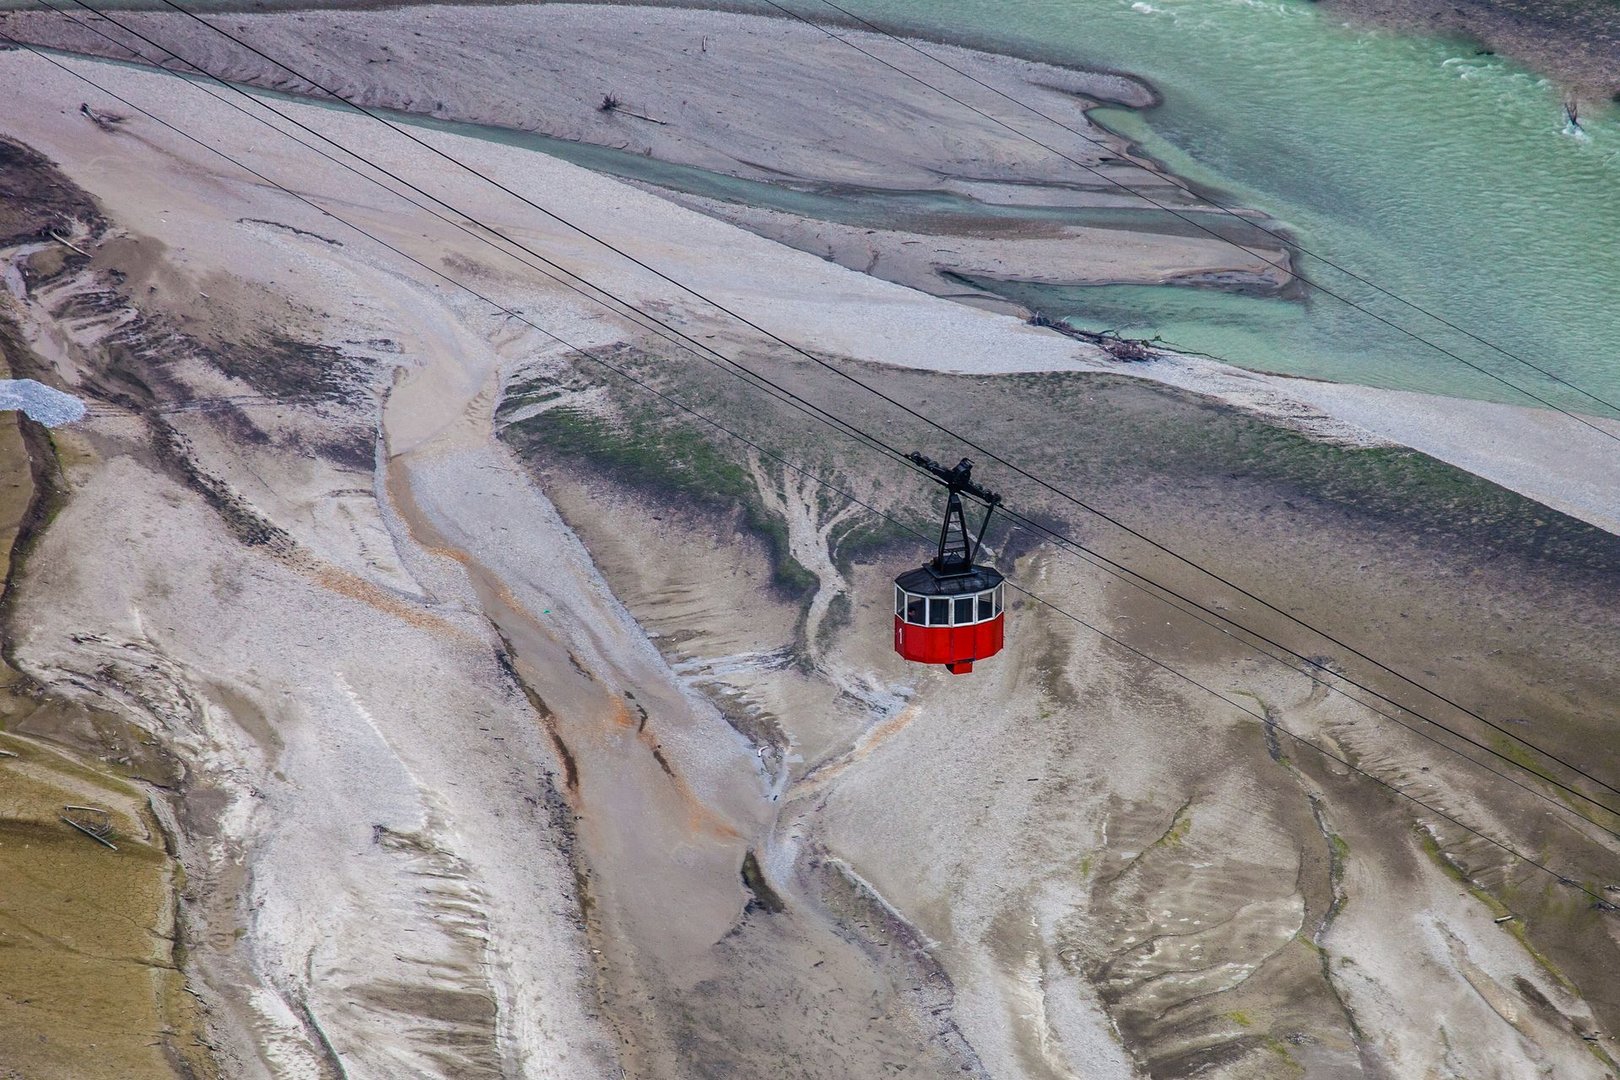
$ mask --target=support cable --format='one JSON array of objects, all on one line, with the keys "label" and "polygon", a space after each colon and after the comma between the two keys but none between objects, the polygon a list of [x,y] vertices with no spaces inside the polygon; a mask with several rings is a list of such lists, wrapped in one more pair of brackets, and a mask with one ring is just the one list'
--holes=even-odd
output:
[{"label": "support cable", "polygon": [[[21,48],[229,163],[451,285],[462,290],[507,317],[518,319],[565,349],[607,369],[787,468],[926,542],[930,537],[807,469],[771,451],[594,354],[545,329],[526,316],[407,253],[361,227],[110,90],[38,48],[0,31],[0,41]],[[1568,875],[1498,839],[1269,718],[1017,584],[1009,582],[1013,589],[1182,681],[1211,696],[1330,760],[1549,876],[1562,885],[1587,895],[1596,909],[1611,913],[1617,906]]]},{"label": "support cable", "polygon": [[[1059,533],[1030,519],[1027,516],[1008,510],[1009,516],[1024,527],[1058,542],[1060,550],[1073,548],[1074,554],[1204,624],[1232,636],[1236,641],[1263,655],[1314,681],[1332,691],[1342,695],[1379,716],[1387,719],[1402,727],[1463,757],[1497,776],[1504,776],[1460,750],[1435,738],[1429,733],[1407,724],[1396,717],[1350,694],[1334,683],[1295,667],[1281,658],[1262,649],[1254,643],[1233,635],[1223,627],[1171,602],[1161,595],[1163,592],[1219,621],[1233,626],[1298,660],[1306,666],[1335,679],[1343,681],[1389,705],[1412,716],[1424,723],[1441,729],[1442,731],[1518,769],[1520,769],[1583,802],[1611,814],[1620,814],[1620,812],[1579,790],[1563,783],[1557,779],[1518,760],[1502,751],[1400,703],[1391,698],[1328,667],[1325,663],[1306,656],[1217,612],[1183,594],[1153,581],[1063,534]],[[258,106],[313,134],[349,156],[364,163],[447,209],[453,211],[454,213],[478,224],[487,233],[499,237],[502,240],[541,261],[544,264],[589,287],[593,292],[605,296],[622,306],[628,309],[655,325],[649,326],[643,323],[636,323],[750,385],[753,385],[774,398],[832,427],[834,430],[877,449],[883,454],[901,460],[904,465],[908,455],[897,447],[849,423],[784,388],[769,379],[714,349],[714,348],[677,330],[646,311],[596,285],[550,260],[535,250],[508,237],[497,229],[482,223],[478,219],[424,191],[390,171],[356,153],[336,140],[309,127],[254,96],[243,89],[215,75],[208,73],[204,68],[164,47],[145,35],[131,29],[110,16],[102,15],[103,18],[166,53],[175,60],[190,67],[213,81],[254,103]],[[598,296],[590,294],[538,266],[529,263],[481,234],[473,231],[466,226],[443,215],[386,186],[381,181],[322,151],[306,143],[259,116],[247,111],[209,91],[206,87],[192,82],[200,90],[238,111],[241,111],[276,131],[320,155],[321,156],[378,185],[448,224],[517,260],[520,264],[536,270],[552,280],[622,315],[624,314],[608,304]],[[1523,745],[1571,769],[1609,791],[1620,794],[1620,791],[1554,755],[1542,749],[1511,730],[1497,725],[1473,713],[1468,713]],[[98,34],[121,49],[132,52],[139,57],[142,54],[102,33],[99,30],[77,21],[65,12],[57,13],[82,28]],[[1282,613],[1292,621],[1338,644],[1355,654],[1362,655],[1287,613]],[[159,70],[184,78],[182,74],[164,66],[157,64]],[[1601,830],[1605,828],[1585,815],[1577,815]],[[707,353],[717,358],[725,365],[718,364]],[[81,7],[86,7],[82,0],[74,0],[76,3],[79,3]],[[41,1],[46,7],[56,12],[56,9]],[[655,327],[661,328],[669,333],[660,333]],[[892,402],[894,400],[874,391]],[[825,362],[817,361],[827,368]],[[1376,664],[1370,658],[1362,657]],[[742,378],[745,373],[748,378]],[[1517,784],[1517,781],[1509,780]],[[1260,601],[1261,603],[1265,603],[1264,601]]]},{"label": "support cable", "polygon": [[[785,339],[694,288],[687,285],[407,130],[383,115],[356,102],[172,0],[160,0],[167,7],[213,31],[333,99],[374,120],[454,166],[469,173],[570,230],[590,240],[760,334],[860,388],[1002,466],[1165,554],[1393,677],[1527,747],[1607,791],[1620,795],[1620,789],[1453,699],[1305,621],[1194,560],[1149,537],[1122,520],[1007,459],[973,439],[928,416],[800,346]],[[1620,437],[1547,402],[1542,403],[1619,442]],[[71,1],[118,24],[85,0]],[[485,223],[483,227],[518,247],[517,242]],[[1403,333],[1424,342],[1419,336],[1403,329]],[[895,68],[919,83],[918,77]]]}]

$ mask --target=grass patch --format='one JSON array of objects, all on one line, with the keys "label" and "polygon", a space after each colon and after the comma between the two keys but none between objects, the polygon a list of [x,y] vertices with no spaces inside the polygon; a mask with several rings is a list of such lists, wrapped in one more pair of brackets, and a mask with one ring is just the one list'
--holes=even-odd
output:
[{"label": "grass patch", "polygon": [[1190,816],[1185,813],[1185,805],[1178,813],[1172,826],[1161,839],[1162,843],[1168,846],[1180,846],[1190,831],[1191,825]]},{"label": "grass patch", "polygon": [[848,592],[841,592],[832,599],[817,632],[817,645],[824,650],[830,647],[837,631],[849,625],[853,618],[853,605]]},{"label": "grass patch", "polygon": [[[1206,464],[1212,456],[1229,458],[1231,465],[1254,478],[1291,488],[1300,498],[1330,505],[1376,521],[1397,523],[1438,540],[1463,539],[1483,549],[1565,564],[1572,562],[1609,574],[1620,561],[1620,544],[1605,533],[1487,480],[1417,451],[1396,447],[1354,449],[1320,442],[1291,431],[1253,420],[1231,424],[1224,449],[1217,444],[1204,450]],[[1188,453],[1199,453],[1199,447],[1188,446]]]},{"label": "grass patch", "polygon": [[[927,542],[922,540],[897,521],[863,512],[854,524],[837,538],[833,555],[835,563],[846,576],[852,572],[854,563],[872,561],[893,550],[901,548],[915,549],[927,553]],[[919,555],[919,564],[924,555]]]},{"label": "grass patch", "polygon": [[1156,849],[1171,847],[1178,847],[1183,843],[1191,828],[1190,810],[1193,798],[1190,797],[1178,807],[1165,831],[1144,850],[1143,854]]},{"label": "grass patch", "polygon": [[1289,1068],[1290,1073],[1294,1075],[1304,1075],[1305,1070],[1292,1055],[1286,1043],[1282,1039],[1270,1034],[1263,1037],[1262,1041],[1267,1050],[1281,1058]]},{"label": "grass patch", "polygon": [[[1087,373],[1042,373],[1019,376],[959,377],[974,390],[975,410],[1007,420],[985,423],[985,438],[1035,473],[1052,477],[1087,477],[1089,486],[1132,493],[1134,498],[1181,497],[1187,484],[1242,482],[1259,488],[1258,495],[1301,505],[1297,509],[1332,508],[1377,527],[1390,525],[1454,552],[1461,542],[1481,560],[1511,555],[1611,578],[1620,566],[1620,539],[1491,482],[1416,451],[1397,447],[1356,448],[1320,441],[1217,402],[1173,390],[1143,387],[1124,376]],[[1038,420],[1056,413],[1086,437],[1030,445],[1027,440]],[[891,380],[921,395],[941,394],[940,380],[895,377]],[[1002,479],[1000,468],[985,462],[983,480],[995,487]],[[1027,514],[1040,508],[1011,490],[1016,507]]]},{"label": "grass patch", "polygon": [[1494,918],[1501,919],[1511,915],[1516,917],[1498,924],[1513,936],[1532,958],[1550,975],[1573,994],[1579,995],[1579,990],[1548,957],[1537,948],[1531,941],[1523,918],[1500,899],[1475,882],[1462,867],[1443,851],[1438,840],[1427,830],[1418,825],[1416,829],[1423,850],[1447,876],[1465,887],[1471,895],[1490,910]]},{"label": "grass patch", "polygon": [[678,501],[724,514],[739,510],[745,527],[765,541],[772,557],[773,585],[791,597],[803,597],[820,584],[816,576],[791,556],[786,523],[765,508],[749,470],[692,427],[676,421],[655,422],[650,413],[627,413],[611,421],[579,408],[560,406],[504,427],[501,437],[524,456],[537,455],[583,464],[655,498]]}]

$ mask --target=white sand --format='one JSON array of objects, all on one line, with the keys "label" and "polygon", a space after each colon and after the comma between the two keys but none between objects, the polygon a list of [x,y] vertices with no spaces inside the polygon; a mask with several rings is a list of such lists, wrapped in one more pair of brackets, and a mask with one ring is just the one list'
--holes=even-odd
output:
[{"label": "white sand", "polygon": [[[338,341],[394,337],[403,374],[384,418],[392,460],[374,488],[305,455],[235,444],[205,422],[188,427],[198,459],[294,536],[303,555],[287,562],[235,543],[197,497],[141,463],[141,436],[128,421],[92,421],[67,512],[48,534],[24,600],[23,666],[98,695],[148,679],[168,696],[123,703],[189,752],[199,781],[223,791],[216,850],[192,855],[204,886],[245,864],[252,881],[207,927],[215,947],[196,961],[216,1000],[245,1020],[239,1075],[315,1075],[325,1056],[314,1023],[350,1075],[614,1075],[621,1054],[637,1075],[681,1076],[694,1050],[671,1017],[632,995],[615,1014],[649,1017],[630,1039],[601,1020],[593,980],[665,990],[717,1027],[760,1001],[772,1010],[730,1031],[790,1039],[809,1076],[881,1076],[880,1047],[925,1057],[925,1069],[1044,1077],[1082,1061],[1105,1076],[1130,1074],[1099,1000],[1082,993],[1049,1003],[1083,965],[1065,951],[1113,949],[1132,1002],[1232,985],[1305,931],[1299,846],[1281,809],[1267,830],[1221,809],[1254,801],[1245,772],[1202,786],[1191,842],[1129,869],[1117,838],[1148,848],[1173,810],[1154,799],[1168,772],[1196,788],[1209,760],[1185,738],[1190,716],[1234,761],[1265,760],[1252,729],[1216,720],[1091,643],[1074,653],[1090,724],[1117,735],[1113,761],[1072,753],[1061,728],[1035,726],[1042,641],[1068,633],[1036,626],[996,671],[948,694],[874,645],[883,619],[862,617],[844,648],[891,697],[917,687],[917,708],[872,729],[872,701],[838,695],[834,717],[788,717],[826,745],[849,745],[779,820],[764,766],[665,663],[539,491],[486,438],[499,380],[556,348],[138,116],[108,135],[74,114],[78,104],[128,111],[32,56],[0,53],[0,78],[18,97],[0,129],[48,153],[124,227],[164,246],[155,303],[216,319],[288,295],[288,325]],[[1481,449],[1463,425],[1436,429],[1433,399],[1267,378],[1189,359],[1123,369],[1071,340],[848,271],[553,159],[438,134],[437,144],[793,341],[857,360],[968,373],[1116,370],[1208,392],[1342,439],[1404,436],[1539,498],[1615,505],[1603,481],[1573,496],[1556,483],[1551,438]],[[446,226],[422,218],[164,75],[75,60],[73,66],[498,296],[580,345],[619,340],[623,327]],[[1533,965],[1460,905],[1404,919],[1398,940],[1427,959],[1410,977],[1399,950],[1343,931],[1360,975],[1346,993],[1410,1019],[1442,991],[1459,1027],[1492,1032],[1462,1063],[1591,1062],[1574,1031],[1534,1028],[1548,1051],[1519,1042],[1514,1023],[1462,992],[1459,971],[1529,979],[1574,1012]],[[716,313],[359,118],[293,105],[296,114],[693,332],[724,332]],[[601,939],[581,932],[562,835],[537,802],[557,761],[533,712],[499,676],[492,619],[581,750],[583,824]],[[1221,897],[1245,952],[1225,960],[1136,947],[1135,933],[1172,935]],[[941,992],[933,968],[865,931],[897,912],[942,944],[924,955],[962,985],[948,1024],[918,1004]],[[737,857],[752,842],[795,904],[780,921],[745,920]],[[1339,719],[1295,677],[1256,676],[1219,664],[1212,673],[1324,722]],[[52,328],[33,297],[21,309],[71,384],[92,349],[93,327]],[[1438,1067],[1435,1039],[1414,1026],[1380,1049],[1399,1074]],[[1076,899],[1082,854],[1117,839],[1102,865],[1123,881],[1109,899]],[[1451,886],[1419,858],[1417,870],[1369,861],[1364,895],[1394,894],[1414,871],[1440,891]],[[818,843],[831,843],[852,869],[806,869]],[[284,230],[237,222],[262,217],[341,240],[341,248]],[[316,419],[267,418],[280,437],[319,428]],[[1024,773],[1038,763],[1066,786],[1044,792]],[[1468,405],[1473,426],[1522,412]],[[494,1025],[452,1005],[494,1001]],[[1355,1061],[1343,1044],[1317,1048],[1336,1068]],[[71,636],[88,625],[112,634],[88,649]],[[625,690],[652,714],[639,730]],[[1059,573],[1053,584],[1082,596],[1084,584]],[[1102,767],[1114,790],[1086,794]],[[791,705],[792,672],[773,691]]]}]

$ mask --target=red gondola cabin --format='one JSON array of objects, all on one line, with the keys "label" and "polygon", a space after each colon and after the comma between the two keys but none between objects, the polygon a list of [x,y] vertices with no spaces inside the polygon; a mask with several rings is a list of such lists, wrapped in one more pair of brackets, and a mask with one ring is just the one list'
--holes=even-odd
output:
[{"label": "red gondola cabin", "polygon": [[[931,471],[950,491],[937,556],[931,562],[895,578],[895,649],[904,659],[945,666],[953,675],[971,672],[974,662],[996,654],[1004,644],[1004,577],[994,568],[974,563],[991,513],[1000,497],[970,482],[971,462],[965,458],[952,470],[919,455],[912,454],[910,459]],[[986,515],[975,541],[969,547],[960,493],[964,491],[985,501]]]}]

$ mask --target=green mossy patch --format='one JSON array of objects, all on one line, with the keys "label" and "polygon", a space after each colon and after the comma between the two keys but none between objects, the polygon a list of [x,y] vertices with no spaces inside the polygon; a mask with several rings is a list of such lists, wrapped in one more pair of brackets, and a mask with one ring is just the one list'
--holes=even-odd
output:
[{"label": "green mossy patch", "polygon": [[818,578],[790,555],[787,524],[765,508],[750,471],[695,428],[676,420],[657,421],[652,413],[626,410],[611,420],[580,408],[560,406],[506,425],[501,437],[521,455],[546,457],[588,467],[656,499],[684,502],[724,513],[740,511],[745,527],[765,541],[771,553],[774,585],[788,596],[805,597],[817,587]]}]

